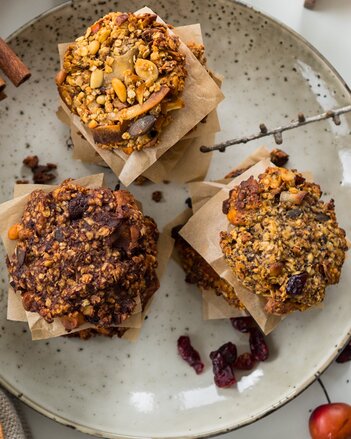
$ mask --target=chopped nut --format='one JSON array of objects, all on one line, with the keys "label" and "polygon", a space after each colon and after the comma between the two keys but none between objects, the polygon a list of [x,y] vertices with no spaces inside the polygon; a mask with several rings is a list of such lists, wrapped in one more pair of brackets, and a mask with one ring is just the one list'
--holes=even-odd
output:
[{"label": "chopped nut", "polygon": [[104,95],[100,95],[96,98],[96,102],[100,105],[104,105],[106,100],[106,96]]},{"label": "chopped nut", "polygon": [[100,45],[99,41],[95,40],[93,40],[88,46],[88,50],[91,55],[95,55],[98,51],[100,49]]},{"label": "chopped nut", "polygon": [[[147,13],[138,15],[130,13],[111,12],[89,27],[83,35],[67,48],[63,62],[63,72],[56,82],[61,97],[73,113],[78,115],[84,124],[91,127],[95,142],[104,149],[113,149],[118,148],[129,154],[134,151],[155,146],[162,131],[172,119],[171,111],[179,111],[184,105],[179,97],[184,88],[186,75],[185,57],[180,48],[180,39],[168,31],[167,25],[156,22],[156,15]],[[123,134],[130,125],[145,116],[151,116],[156,119],[154,129],[129,137]],[[203,46],[193,45],[193,50],[203,57]]]},{"label": "chopped nut", "polygon": [[158,70],[156,65],[151,61],[144,59],[138,58],[135,63],[135,70],[138,76],[142,79],[148,84],[150,84],[156,81],[158,77]]},{"label": "chopped nut", "polygon": [[[265,312],[278,315],[286,314],[298,310],[303,311],[323,301],[327,285],[338,283],[347,248],[345,233],[338,225],[333,204],[320,201],[321,191],[317,184],[306,182],[302,175],[295,171],[272,167],[268,169],[256,179],[251,177],[233,188],[224,207],[232,227],[230,231],[221,232],[220,243],[224,256],[234,274],[243,285],[254,293],[266,299]],[[329,219],[321,222],[319,214],[325,215]]]},{"label": "chopped nut", "polygon": [[102,70],[98,69],[95,69],[91,74],[90,83],[90,87],[94,89],[102,86],[104,78],[104,74]]},{"label": "chopped nut", "polygon": [[126,88],[122,81],[121,80],[117,78],[113,78],[112,81],[112,86],[119,100],[124,103],[127,99],[127,93]]}]

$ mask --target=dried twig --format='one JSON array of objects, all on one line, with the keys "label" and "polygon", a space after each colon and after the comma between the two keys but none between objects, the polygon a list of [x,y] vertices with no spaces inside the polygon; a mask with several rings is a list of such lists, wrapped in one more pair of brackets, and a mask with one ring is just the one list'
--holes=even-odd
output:
[{"label": "dried twig", "polygon": [[217,150],[223,153],[227,147],[243,143],[244,144],[257,139],[273,135],[276,143],[280,145],[283,141],[282,136],[282,132],[312,123],[332,118],[335,124],[340,125],[341,124],[340,115],[351,112],[351,105],[328,111],[327,112],[311,117],[305,117],[303,113],[298,113],[298,120],[292,122],[287,125],[268,130],[265,124],[260,124],[260,131],[259,133],[244,137],[230,140],[224,142],[210,147],[201,145],[200,150],[205,153]]}]

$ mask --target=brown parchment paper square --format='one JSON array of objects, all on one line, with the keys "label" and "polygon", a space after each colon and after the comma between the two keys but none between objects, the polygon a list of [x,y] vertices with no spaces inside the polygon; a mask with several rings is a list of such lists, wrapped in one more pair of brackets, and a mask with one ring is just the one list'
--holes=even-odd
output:
[{"label": "brown parchment paper square", "polygon": [[[71,114],[69,110],[63,102],[61,104],[71,119],[72,124],[83,134],[86,139],[107,164],[119,178],[122,183],[126,186],[130,184],[140,175],[154,163],[169,149],[187,134],[196,125],[215,109],[219,103],[224,97],[220,89],[206,70],[191,52],[183,42],[181,42],[181,50],[186,56],[186,66],[188,73],[182,97],[185,104],[185,108],[174,113],[172,121],[162,134],[159,143],[156,147],[134,152],[129,156],[117,149],[113,151],[105,150],[97,146],[94,141],[91,132],[80,120],[78,116]],[[143,8],[135,13],[154,13],[148,8]],[[65,47],[60,45],[59,47],[61,62]],[[120,161],[116,161],[116,156],[122,159],[124,163],[121,170]],[[158,17],[159,22],[163,20]]]},{"label": "brown parchment paper square", "polygon": [[[247,315],[247,311],[238,309],[232,306],[221,296],[217,296],[214,290],[208,290],[202,289],[203,307],[203,316],[204,320],[219,319],[238,317]],[[227,184],[233,179],[223,179],[211,182],[207,181],[191,183],[187,185],[192,201],[192,208],[194,214],[208,201],[221,190],[223,184]],[[270,157],[270,152],[264,147],[260,147],[241,162],[237,167],[235,167],[231,172],[249,167],[250,167],[262,160]]]},{"label": "brown parchment paper square", "polygon": [[[30,193],[38,189],[49,192],[58,186],[48,185],[23,184],[14,186],[14,199],[0,205],[0,235],[3,241],[8,255],[12,254],[16,245],[16,241],[9,240],[7,233],[12,224],[19,223]],[[60,319],[54,319],[53,323],[49,324],[36,313],[26,312],[23,307],[21,297],[15,294],[13,289],[9,286],[8,297],[8,304],[7,319],[17,321],[27,321],[32,335],[33,340],[45,339],[68,334],[63,326]],[[137,304],[132,315],[125,321],[115,327],[129,328],[122,337],[132,341],[136,340],[143,322],[145,313],[151,304],[151,298],[143,312],[140,299],[138,297]],[[160,280],[165,269],[172,250],[172,243],[170,237],[160,234],[158,245],[158,257],[159,265],[157,271]],[[91,188],[103,186],[104,174],[98,174],[93,176],[84,177],[74,181],[79,184]],[[87,322],[78,328],[70,332],[70,334],[89,328],[96,328]]]},{"label": "brown parchment paper square", "polygon": [[191,217],[187,223],[180,231],[180,235],[211,265],[213,269],[235,289],[237,295],[246,308],[259,325],[265,334],[270,333],[278,324],[281,320],[281,317],[274,316],[267,314],[264,310],[265,300],[249,291],[240,284],[225,261],[219,243],[219,235],[221,231],[228,229],[228,222],[226,216],[222,212],[222,203],[227,198],[231,189],[242,181],[246,180],[251,176],[258,177],[258,175],[264,172],[268,166],[274,166],[267,157],[257,163],[245,172],[225,185],[208,201],[200,207],[198,211]]}]

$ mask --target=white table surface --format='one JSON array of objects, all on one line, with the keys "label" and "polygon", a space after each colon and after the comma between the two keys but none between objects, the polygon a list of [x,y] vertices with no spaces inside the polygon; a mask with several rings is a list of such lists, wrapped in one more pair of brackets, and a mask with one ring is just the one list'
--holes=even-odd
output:
[{"label": "white table surface", "polygon": [[[303,0],[248,0],[244,2],[267,13],[283,22],[301,34],[308,40],[330,61],[343,77],[351,87],[351,0],[318,0],[318,5],[314,11],[310,11],[303,8]],[[272,414],[254,424],[234,432],[221,436],[221,439],[286,439],[305,439],[309,438],[308,429],[308,418],[311,410],[317,406],[326,402],[325,395],[317,381],[301,395],[291,402]],[[3,39],[23,24],[47,9],[60,4],[63,0],[0,0],[0,35]],[[39,414],[22,404],[23,411],[33,435],[33,439],[86,439],[91,437],[58,424]],[[343,365],[333,363],[323,375],[322,379],[332,401],[351,403],[351,362]]]}]

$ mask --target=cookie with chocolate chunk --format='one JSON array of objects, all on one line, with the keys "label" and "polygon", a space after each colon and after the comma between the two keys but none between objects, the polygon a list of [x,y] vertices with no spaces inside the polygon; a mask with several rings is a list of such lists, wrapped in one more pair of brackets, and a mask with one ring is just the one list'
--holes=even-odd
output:
[{"label": "cookie with chocolate chunk", "polygon": [[107,188],[92,189],[75,184],[68,180],[48,194],[38,190],[31,193],[20,223],[11,228],[11,238],[18,240],[14,254],[8,259],[7,265],[15,292],[21,295],[24,307],[27,311],[36,312],[50,324],[56,318],[60,318],[68,332],[87,322],[105,331],[123,322],[134,313],[137,303],[145,304],[159,286],[156,273],[158,232],[155,222],[141,212],[133,196],[127,191],[113,191]]},{"label": "cookie with chocolate chunk", "polygon": [[326,203],[321,200],[321,190],[317,184],[306,182],[302,175],[296,171],[282,168],[269,168],[256,179],[252,177],[233,188],[228,199],[223,203],[223,211],[227,216],[231,230],[221,232],[220,243],[225,258],[237,278],[252,292],[266,299],[265,310],[269,313],[280,315],[298,310],[303,311],[324,301],[326,286],[338,283],[347,248],[344,230],[339,227],[336,217],[333,201]]}]

